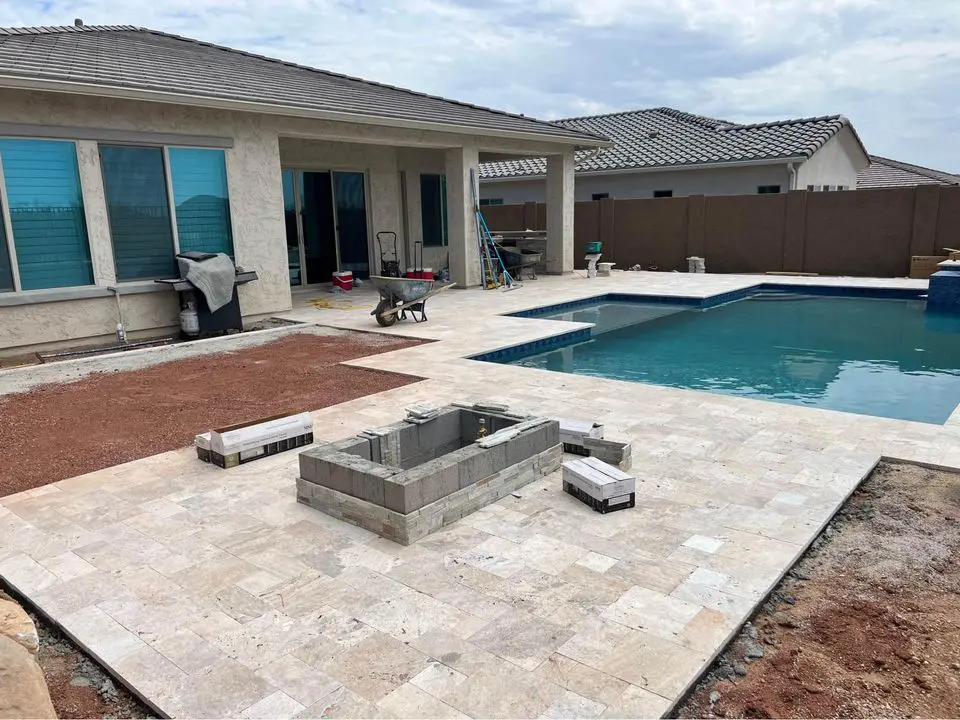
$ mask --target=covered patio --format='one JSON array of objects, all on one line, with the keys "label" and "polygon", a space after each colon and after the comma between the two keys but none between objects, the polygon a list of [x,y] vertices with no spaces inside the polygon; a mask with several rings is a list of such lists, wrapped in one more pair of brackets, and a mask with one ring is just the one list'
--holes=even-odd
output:
[{"label": "covered patio", "polygon": [[[479,176],[478,165],[493,159],[548,157],[550,198],[547,208],[547,273],[558,274],[573,271],[574,147],[555,144],[494,137],[415,133],[416,137],[383,128],[363,128],[362,132],[339,133],[335,138],[314,123],[296,123],[296,127],[280,128],[279,150],[283,184],[286,233],[293,287],[329,282],[331,271],[348,270],[361,278],[380,273],[381,248],[376,235],[395,232],[400,265],[404,269],[418,263],[435,271],[449,267],[451,280],[461,287],[480,285],[480,258],[475,211],[478,198],[471,186]],[[384,250],[392,244],[387,235]]]}]

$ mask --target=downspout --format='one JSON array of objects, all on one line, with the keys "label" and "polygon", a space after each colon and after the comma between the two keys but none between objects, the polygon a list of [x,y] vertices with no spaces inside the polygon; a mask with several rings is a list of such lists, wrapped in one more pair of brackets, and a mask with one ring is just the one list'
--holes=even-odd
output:
[{"label": "downspout", "polygon": [[789,162],[787,165],[789,176],[788,190],[795,190],[796,188],[797,171],[795,166],[793,162]]}]

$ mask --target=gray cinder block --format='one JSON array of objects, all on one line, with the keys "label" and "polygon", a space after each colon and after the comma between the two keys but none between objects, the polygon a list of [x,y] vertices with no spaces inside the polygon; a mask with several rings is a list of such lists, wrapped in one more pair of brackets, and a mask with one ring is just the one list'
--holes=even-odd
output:
[{"label": "gray cinder block", "polygon": [[632,464],[632,453],[631,444],[604,439],[583,438],[583,448],[593,457],[618,467],[622,470],[628,470]]},{"label": "gray cinder block", "polygon": [[459,481],[458,466],[455,462],[451,462],[447,459],[440,458],[430,461],[409,472],[419,483],[424,505],[434,502],[455,492],[459,489]]},{"label": "gray cinder block", "polygon": [[316,458],[314,455],[307,453],[300,453],[299,460],[300,478],[312,479],[316,477]]},{"label": "gray cinder block", "polygon": [[433,420],[417,426],[418,442],[421,454],[428,455],[433,458],[443,454],[440,450],[454,443],[459,447],[461,443],[461,437],[460,410],[455,408],[439,412]]}]

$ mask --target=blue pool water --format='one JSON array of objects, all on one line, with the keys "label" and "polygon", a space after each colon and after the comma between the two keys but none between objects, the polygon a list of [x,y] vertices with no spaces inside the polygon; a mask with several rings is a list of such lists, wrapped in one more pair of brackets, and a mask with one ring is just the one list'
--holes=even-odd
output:
[{"label": "blue pool water", "polygon": [[607,302],[545,315],[557,319],[596,323],[589,339],[533,355],[514,353],[496,361],[562,372],[722,393],[883,417],[943,424],[960,402],[960,318],[929,315],[922,300],[763,293],[708,309],[661,303]]}]

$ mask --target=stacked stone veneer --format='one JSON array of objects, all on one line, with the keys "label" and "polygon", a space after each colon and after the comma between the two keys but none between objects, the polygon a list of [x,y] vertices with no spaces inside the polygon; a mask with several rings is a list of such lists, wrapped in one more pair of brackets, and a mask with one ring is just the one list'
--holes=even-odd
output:
[{"label": "stacked stone veneer", "polygon": [[297,501],[401,543],[406,545],[468,514],[559,468],[562,458],[558,421],[545,420],[494,447],[482,448],[475,442],[482,416],[490,434],[531,418],[505,413],[487,412],[451,406],[440,410],[435,418],[419,425],[404,421],[332,443],[324,444],[300,454],[300,477],[297,481]]}]

